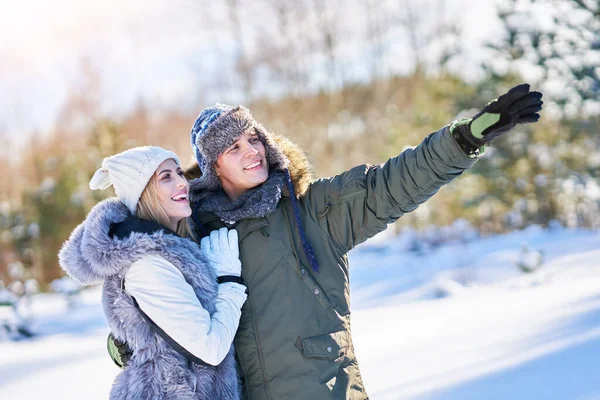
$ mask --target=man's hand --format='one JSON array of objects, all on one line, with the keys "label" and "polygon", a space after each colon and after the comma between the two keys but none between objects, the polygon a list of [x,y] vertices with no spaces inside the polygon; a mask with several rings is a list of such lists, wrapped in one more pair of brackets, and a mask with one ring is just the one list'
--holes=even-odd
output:
[{"label": "man's hand", "polygon": [[122,368],[126,367],[131,358],[133,353],[126,343],[119,340],[115,338],[111,331],[108,336],[107,341],[107,349],[111,358],[115,363],[118,367]]},{"label": "man's hand", "polygon": [[478,148],[489,143],[511,129],[517,124],[532,123],[538,121],[540,117],[539,112],[542,108],[542,92],[530,91],[530,84],[521,84],[512,88],[508,92],[496,99],[490,102],[477,114],[473,118],[469,123],[457,127],[461,135],[473,146]]}]

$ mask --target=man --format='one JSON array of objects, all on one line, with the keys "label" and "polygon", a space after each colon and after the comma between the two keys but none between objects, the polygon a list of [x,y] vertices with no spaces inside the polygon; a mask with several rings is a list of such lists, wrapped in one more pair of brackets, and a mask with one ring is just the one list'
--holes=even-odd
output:
[{"label": "man", "polygon": [[417,148],[410,149],[380,165],[360,165],[331,178],[313,180],[305,154],[287,139],[272,134],[254,120],[247,109],[218,104],[201,112],[192,129],[191,140],[201,176],[191,182],[190,198],[194,204],[194,216],[197,223],[210,231],[226,226],[238,229],[242,273],[248,292],[235,342],[245,397],[249,399],[368,399],[359,370],[351,335],[348,251],[380,232],[405,213],[410,212],[475,163],[485,145],[520,123],[537,122],[542,105],[542,93],[530,91],[528,84],[521,84],[487,105],[474,118],[457,121],[428,136]]}]

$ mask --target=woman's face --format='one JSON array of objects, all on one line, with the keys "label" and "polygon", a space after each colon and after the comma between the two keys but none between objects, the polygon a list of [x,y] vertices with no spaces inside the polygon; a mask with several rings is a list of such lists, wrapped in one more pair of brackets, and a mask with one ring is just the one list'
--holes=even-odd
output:
[{"label": "woman's face", "polygon": [[191,216],[191,210],[188,198],[189,183],[183,174],[182,170],[173,159],[169,159],[161,163],[155,172],[159,201],[168,216],[171,223],[171,229],[175,230],[180,219]]}]

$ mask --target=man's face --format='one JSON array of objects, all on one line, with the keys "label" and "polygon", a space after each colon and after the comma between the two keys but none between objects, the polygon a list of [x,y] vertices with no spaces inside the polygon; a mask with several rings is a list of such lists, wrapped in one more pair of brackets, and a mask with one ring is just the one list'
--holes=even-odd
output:
[{"label": "man's face", "polygon": [[237,199],[247,191],[265,182],[268,177],[268,167],[265,152],[265,147],[254,130],[253,128],[245,132],[227,149],[222,154],[218,156],[215,166],[216,173],[226,194],[233,200]]}]

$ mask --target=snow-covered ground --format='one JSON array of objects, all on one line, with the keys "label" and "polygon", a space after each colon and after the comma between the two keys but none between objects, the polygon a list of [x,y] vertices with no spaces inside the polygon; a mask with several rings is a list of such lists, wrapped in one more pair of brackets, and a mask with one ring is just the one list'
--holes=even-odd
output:
[{"label": "snow-covered ground", "polygon": [[[600,232],[557,229],[549,232],[533,227],[523,231],[477,240],[451,242],[435,248],[423,248],[418,252],[406,250],[415,247],[411,234],[398,237],[381,236],[362,245],[351,253],[353,335],[365,383],[372,399],[600,399]],[[0,399],[106,399],[113,379],[119,370],[106,355],[105,342],[108,331],[99,303],[99,290],[93,289],[82,292],[70,308],[66,299],[56,294],[36,295],[31,306],[32,329],[39,334],[34,338],[15,342],[0,341]],[[517,264],[536,266],[543,257],[543,263],[532,273],[524,274]]]}]

